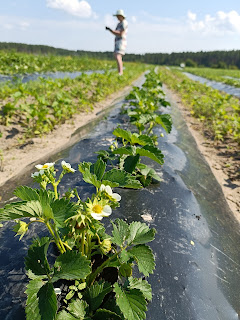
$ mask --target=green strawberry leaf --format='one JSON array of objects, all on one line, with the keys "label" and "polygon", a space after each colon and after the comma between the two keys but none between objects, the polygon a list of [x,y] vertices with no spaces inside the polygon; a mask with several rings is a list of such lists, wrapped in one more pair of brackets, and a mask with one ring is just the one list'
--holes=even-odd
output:
[{"label": "green strawberry leaf", "polygon": [[170,133],[172,129],[172,120],[170,115],[168,114],[161,114],[163,115],[158,115],[155,120],[157,124],[159,124],[164,128],[167,133]]},{"label": "green strawberry leaf", "polygon": [[133,244],[137,245],[140,244],[144,244],[154,240],[156,231],[153,227],[153,229],[151,229],[144,223],[138,222],[132,222],[129,227],[129,236],[127,239],[127,241],[129,245]]},{"label": "green strawberry leaf", "polygon": [[121,317],[115,313],[109,310],[105,309],[98,309],[93,317],[93,320],[120,320],[123,318]]},{"label": "green strawberry leaf", "polygon": [[54,282],[60,279],[72,280],[85,279],[89,275],[91,271],[90,262],[86,257],[81,255],[81,253],[79,253],[71,251],[67,251],[67,252],[58,256],[54,265],[54,274],[52,280]]},{"label": "green strawberry leaf", "polygon": [[32,218],[33,217],[40,217],[42,214],[42,208],[39,201],[35,200],[31,200],[33,201],[27,201],[29,202],[24,201],[13,203],[8,204],[3,208],[0,209],[0,221],[19,219],[26,217]]},{"label": "green strawberry leaf", "polygon": [[124,161],[124,170],[129,173],[133,173],[131,172],[135,171],[136,165],[137,165],[139,161],[139,157],[141,156],[137,155],[135,156],[130,156],[126,157],[126,159]]},{"label": "green strawberry leaf", "polygon": [[119,219],[116,219],[114,224],[112,221],[113,228],[112,235],[113,235],[112,240],[112,242],[121,247],[123,246],[125,242],[129,235],[129,228],[128,224],[124,221]]},{"label": "green strawberry leaf", "polygon": [[151,146],[148,145],[141,148],[137,148],[135,152],[141,156],[145,156],[155,161],[160,164],[163,164],[164,162],[163,160],[164,156],[161,151],[158,148]]},{"label": "green strawberry leaf", "polygon": [[125,319],[130,320],[142,320],[146,318],[146,312],[147,308],[146,305],[146,301],[141,291],[137,289],[134,289],[126,290],[120,287],[118,283],[114,283],[114,291],[116,295],[116,302],[120,309]]},{"label": "green strawberry leaf", "polygon": [[145,276],[149,276],[150,273],[153,273],[154,268],[155,270],[155,266],[154,257],[152,251],[149,246],[143,245],[138,245],[128,250],[128,252],[134,259],[136,261],[138,266],[139,272],[142,272]]},{"label": "green strawberry leaf", "polygon": [[129,282],[129,288],[132,289],[136,289],[140,290],[143,294],[146,300],[150,301],[152,300],[152,290],[151,286],[147,281],[140,278],[140,279],[135,278],[131,277],[128,278]]},{"label": "green strawberry leaf", "polygon": [[17,188],[16,188],[14,192],[15,195],[19,198],[26,201],[37,200],[39,200],[39,196],[38,191],[40,190],[30,188],[30,187],[25,186],[21,186]]},{"label": "green strawberry leaf", "polygon": [[111,284],[107,282],[99,281],[101,282],[96,282],[91,286],[87,288],[84,295],[84,299],[86,300],[89,305],[90,311],[94,311],[99,308],[102,303],[105,296],[107,294],[112,290]]},{"label": "green strawberry leaf", "polygon": [[100,180],[101,180],[105,171],[106,167],[106,163],[104,163],[104,161],[102,159],[98,159],[94,165],[94,173],[99,181]]},{"label": "green strawberry leaf", "polygon": [[25,310],[26,314],[26,320],[41,320],[41,316],[40,314],[39,307],[38,303],[39,303],[38,293],[40,289],[44,284],[44,283],[42,280],[38,279],[33,279],[35,280],[30,280],[28,284],[27,283],[27,288],[25,292],[27,294],[27,298]]},{"label": "green strawberry leaf", "polygon": [[39,300],[38,304],[39,306],[39,312],[41,316],[41,319],[48,320],[54,320],[56,316],[57,308],[57,300],[53,285],[52,283],[48,282],[42,286],[39,290],[37,294],[37,296]]},{"label": "green strawberry leaf", "polygon": [[30,270],[36,275],[46,275],[50,273],[50,267],[47,258],[47,253],[50,242],[50,238],[49,237],[45,237],[43,238],[34,240],[31,246],[29,247],[27,256],[25,258],[25,264],[26,270]]}]

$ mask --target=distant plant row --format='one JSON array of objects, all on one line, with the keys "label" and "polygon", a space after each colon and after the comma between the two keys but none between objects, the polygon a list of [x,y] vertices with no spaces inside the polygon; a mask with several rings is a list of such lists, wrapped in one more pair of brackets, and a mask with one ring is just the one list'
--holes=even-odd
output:
[{"label": "distant plant row", "polygon": [[63,79],[47,79],[41,78],[37,81],[16,84],[6,83],[0,87],[0,121],[3,125],[8,126],[12,124],[16,124],[22,126],[22,131],[25,137],[37,135],[41,135],[52,130],[54,126],[72,117],[75,113],[84,112],[89,112],[95,103],[101,100],[110,94],[132,82],[136,78],[144,71],[145,67],[144,65],[129,64],[121,78],[117,74],[116,72],[110,71],[103,74],[95,73],[88,75],[84,74],[74,79],[67,78]]},{"label": "distant plant row", "polygon": [[[219,68],[240,69],[240,50],[232,50],[230,51],[216,51],[206,52],[202,51],[198,52],[183,52],[161,53],[151,53],[139,54],[127,53],[124,58],[125,61],[138,62],[159,65],[179,65],[183,63],[190,67],[197,67],[195,66],[204,67]],[[19,43],[8,43],[0,42],[0,50],[15,50],[19,52],[22,52],[38,54],[46,54],[84,57],[107,60],[113,60],[113,55],[111,51],[102,52],[98,52],[79,50],[75,51],[41,45],[30,45]]]},{"label": "distant plant row", "polygon": [[184,68],[184,71],[212,80],[219,82],[221,82],[232,86],[239,87],[240,87],[240,70],[219,69],[206,68]]},{"label": "distant plant row", "polygon": [[97,70],[107,70],[111,69],[116,68],[114,61],[107,61],[94,59],[86,57],[68,56],[44,55],[38,55],[22,53],[6,51],[0,51],[0,74],[8,75],[21,74],[25,74],[49,72],[64,71],[72,72],[76,71]]},{"label": "distant plant row", "polygon": [[192,115],[204,123],[207,128],[212,134],[216,140],[221,140],[230,139],[240,144],[240,104],[239,99],[227,94],[222,93],[204,84],[191,80],[180,71],[173,69],[169,69],[161,67],[160,72],[162,81],[171,89],[179,93],[184,104],[188,106]]}]

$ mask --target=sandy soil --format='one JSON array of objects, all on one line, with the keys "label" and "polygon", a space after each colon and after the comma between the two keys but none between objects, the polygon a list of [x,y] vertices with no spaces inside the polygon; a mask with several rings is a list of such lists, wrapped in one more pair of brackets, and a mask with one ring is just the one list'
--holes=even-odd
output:
[{"label": "sandy soil", "polygon": [[240,155],[239,146],[229,141],[221,142],[216,142],[200,121],[192,116],[189,109],[183,104],[180,97],[175,93],[164,87],[165,92],[175,101],[185,120],[189,130],[194,137],[200,151],[203,155],[208,163],[213,173],[221,187],[226,200],[237,221],[240,223],[240,172],[239,165]]},{"label": "sandy soil", "polygon": [[[109,107],[119,98],[127,94],[131,90],[131,85],[122,90],[109,96],[106,100],[96,104],[94,110],[90,113],[78,114],[46,136],[33,138],[23,144],[19,143],[19,139],[18,134],[14,134],[14,128],[9,129],[5,137],[0,139],[1,144],[0,149],[2,149],[4,154],[2,164],[0,159],[0,187],[10,179],[22,171],[28,165],[40,159],[44,156],[49,156],[75,143],[74,136],[74,132],[79,128],[92,121],[98,117],[101,111]],[[240,190],[239,167],[239,150],[237,150],[237,146],[214,142],[200,122],[192,117],[187,107],[183,105],[179,96],[165,88],[166,92],[176,101],[178,106],[184,117],[190,131],[194,137],[201,152],[203,154],[222,189],[229,206],[237,220],[240,222]]]}]

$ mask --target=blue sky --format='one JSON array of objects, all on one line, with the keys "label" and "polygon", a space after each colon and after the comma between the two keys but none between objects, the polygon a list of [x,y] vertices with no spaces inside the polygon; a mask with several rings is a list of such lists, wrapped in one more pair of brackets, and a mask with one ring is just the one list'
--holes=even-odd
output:
[{"label": "blue sky", "polygon": [[156,0],[124,0],[120,1],[108,0],[25,0],[0,0],[0,41],[29,43],[30,44],[42,44],[74,50],[112,51],[114,38],[110,33],[105,31],[105,26],[115,27],[118,21],[112,15],[118,9],[124,9],[129,24],[127,53],[165,52],[203,51],[240,49],[240,0],[213,0],[191,1],[187,0],[177,1],[170,0],[166,1]]}]

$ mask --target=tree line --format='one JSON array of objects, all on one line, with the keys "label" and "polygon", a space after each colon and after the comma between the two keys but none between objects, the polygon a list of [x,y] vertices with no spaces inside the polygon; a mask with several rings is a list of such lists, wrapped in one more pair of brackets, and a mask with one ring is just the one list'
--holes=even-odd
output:
[{"label": "tree line", "polygon": [[[153,53],[137,54],[127,54],[123,57],[125,61],[134,62],[141,62],[149,64],[162,65],[179,65],[183,62],[186,66],[197,67],[227,68],[240,69],[240,50],[234,50],[230,51],[213,51],[207,52],[203,51],[197,52]],[[87,56],[91,58],[113,60],[113,53],[109,51],[103,52],[98,52],[79,50],[69,50],[43,45],[32,45],[20,43],[0,42],[0,50],[13,50],[19,52],[23,52],[37,54],[67,55],[80,56]]]}]

